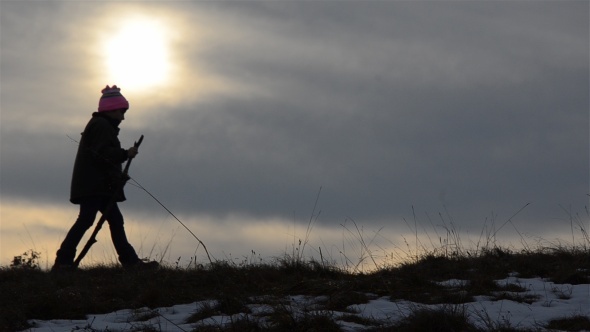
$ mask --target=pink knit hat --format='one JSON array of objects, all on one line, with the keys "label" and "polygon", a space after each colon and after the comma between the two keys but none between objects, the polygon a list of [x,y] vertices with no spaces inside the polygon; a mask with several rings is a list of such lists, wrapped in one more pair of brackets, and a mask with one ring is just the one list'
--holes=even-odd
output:
[{"label": "pink knit hat", "polygon": [[115,84],[111,87],[107,86],[101,91],[102,95],[99,101],[98,112],[105,112],[117,110],[121,109],[125,109],[125,110],[129,108],[129,104],[125,97],[120,93],[120,89]]}]

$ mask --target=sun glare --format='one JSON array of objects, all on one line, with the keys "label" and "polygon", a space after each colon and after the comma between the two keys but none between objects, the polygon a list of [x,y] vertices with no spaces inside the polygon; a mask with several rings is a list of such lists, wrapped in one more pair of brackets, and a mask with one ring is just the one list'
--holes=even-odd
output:
[{"label": "sun glare", "polygon": [[108,70],[108,79],[110,83],[124,86],[126,90],[140,90],[160,85],[166,82],[170,70],[168,43],[165,27],[158,22],[145,19],[134,19],[122,24],[119,29],[115,29],[112,36],[108,36],[104,50],[106,54],[106,63]]}]

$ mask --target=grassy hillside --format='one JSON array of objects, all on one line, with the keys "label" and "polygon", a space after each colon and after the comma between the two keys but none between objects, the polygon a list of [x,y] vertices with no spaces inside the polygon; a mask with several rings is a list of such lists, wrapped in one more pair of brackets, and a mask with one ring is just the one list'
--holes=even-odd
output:
[{"label": "grassy hillside", "polygon": [[[368,302],[370,294],[426,304],[442,303],[459,304],[474,301],[474,296],[481,295],[516,301],[531,301],[525,296],[519,296],[520,289],[500,285],[493,281],[515,272],[522,278],[541,277],[562,284],[590,284],[590,248],[575,247],[544,249],[516,252],[498,248],[471,253],[453,254],[427,254],[412,261],[366,273],[353,273],[328,264],[288,256],[270,263],[253,263],[235,264],[225,261],[201,266],[186,268],[172,266],[153,271],[128,271],[116,266],[96,266],[69,272],[53,273],[39,269],[36,254],[32,252],[15,260],[11,266],[0,268],[0,331],[11,331],[27,329],[29,319],[82,319],[89,313],[107,313],[122,309],[155,308],[215,298],[218,304],[204,308],[190,318],[195,322],[214,313],[229,314],[243,312],[254,296],[265,296],[265,301],[276,309],[270,317],[271,327],[261,327],[250,321],[237,321],[229,327],[202,327],[200,331],[339,331],[339,327],[329,317],[329,311],[346,311],[349,305]],[[359,323],[371,326],[373,331],[480,331],[469,323],[464,313],[459,310],[418,310],[401,322],[384,323],[365,321]],[[324,296],[323,310],[326,314],[314,314],[296,320],[281,304],[281,297],[294,294]],[[583,316],[571,316],[551,322],[546,328],[574,331],[590,330],[590,320]],[[436,282],[451,279],[470,280],[458,290],[442,286]],[[526,331],[508,326],[490,324],[488,331]],[[344,319],[359,320],[357,316],[351,315]]]}]

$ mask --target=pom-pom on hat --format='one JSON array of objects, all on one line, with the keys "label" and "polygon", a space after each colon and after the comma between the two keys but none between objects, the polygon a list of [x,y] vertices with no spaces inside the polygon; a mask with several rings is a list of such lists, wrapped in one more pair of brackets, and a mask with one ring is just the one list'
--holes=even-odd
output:
[{"label": "pom-pom on hat", "polygon": [[113,111],[121,109],[125,109],[125,110],[129,108],[129,104],[125,97],[120,93],[120,89],[115,84],[111,87],[107,86],[101,91],[102,95],[99,101],[98,112],[104,112]]}]

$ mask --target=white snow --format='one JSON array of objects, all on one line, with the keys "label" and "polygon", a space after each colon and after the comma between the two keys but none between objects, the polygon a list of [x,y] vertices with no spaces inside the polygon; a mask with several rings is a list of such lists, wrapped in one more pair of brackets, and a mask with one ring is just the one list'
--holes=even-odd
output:
[{"label": "white snow", "polygon": [[[365,304],[357,304],[347,307],[357,316],[385,322],[393,322],[408,316],[413,311],[420,308],[455,308],[466,311],[472,323],[481,328],[508,326],[515,328],[532,328],[539,329],[552,319],[573,317],[577,315],[590,316],[590,284],[573,285],[565,284],[558,284],[538,278],[528,279],[511,276],[497,282],[502,285],[515,284],[525,289],[525,292],[513,293],[520,298],[525,298],[533,303],[517,302],[510,300],[493,300],[485,296],[478,296],[475,302],[460,304],[449,304],[427,305],[383,297],[377,297],[371,294],[372,300]],[[106,314],[89,314],[85,320],[52,320],[48,321],[34,320],[28,321],[35,327],[25,331],[39,332],[83,330],[100,331],[135,331],[150,328],[157,331],[192,331],[198,325],[224,326],[240,318],[247,318],[251,321],[256,321],[263,325],[267,323],[266,316],[274,310],[272,305],[264,304],[266,297],[260,296],[252,299],[262,303],[248,305],[250,313],[211,316],[196,323],[187,324],[185,320],[205,306],[215,306],[216,300],[204,301],[153,309],[146,308],[131,310],[122,310]],[[295,317],[318,310],[325,313],[318,304],[324,298],[294,295],[283,299],[285,308]],[[333,319],[341,326],[343,331],[361,331],[368,327],[360,324],[339,320],[343,315],[352,313],[331,312]],[[465,285],[465,281],[452,279],[442,283],[448,287],[458,287]]]}]

